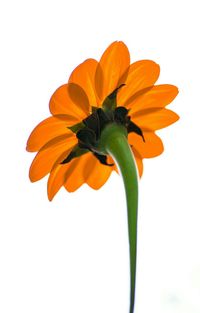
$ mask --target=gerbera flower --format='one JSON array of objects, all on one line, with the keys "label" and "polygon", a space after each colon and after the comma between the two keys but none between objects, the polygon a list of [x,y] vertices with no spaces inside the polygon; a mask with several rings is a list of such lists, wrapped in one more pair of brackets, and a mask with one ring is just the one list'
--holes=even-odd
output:
[{"label": "gerbera flower", "polygon": [[168,126],[178,120],[178,115],[165,107],[175,98],[178,92],[177,87],[168,84],[160,85],[155,85],[160,73],[159,65],[149,60],[143,60],[130,64],[130,57],[128,49],[123,42],[114,42],[104,52],[99,62],[93,59],[88,59],[75,68],[70,77],[68,83],[59,87],[51,97],[49,107],[52,115],[40,123],[32,132],[27,143],[27,150],[31,152],[38,151],[31,165],[29,175],[32,182],[38,181],[48,174],[48,196],[51,201],[62,185],[71,193],[85,183],[95,189],[99,189],[108,179],[112,171],[117,169],[111,157],[100,150],[99,145],[102,132],[108,124],[114,123],[123,126],[127,133],[128,140],[135,158],[140,177],[143,171],[142,159],[155,157],[163,153],[163,145],[161,140],[155,132],[160,129]]},{"label": "gerbera flower", "polygon": [[52,116],[41,122],[32,132],[27,143],[27,151],[38,152],[34,159],[30,168],[30,178],[32,182],[36,181],[49,174],[48,183],[48,196],[51,201],[62,185],[69,191],[74,191],[85,183],[95,189],[99,189],[107,180],[113,170],[117,170],[115,161],[119,167],[123,178],[126,194],[128,221],[130,256],[130,313],[132,313],[134,306],[136,259],[137,227],[138,189],[135,159],[139,175],[141,176],[143,171],[143,158],[149,158],[157,156],[163,152],[163,145],[161,140],[154,131],[168,126],[178,120],[178,115],[165,108],[177,95],[179,89],[172,85],[155,85],[159,75],[159,67],[154,61],[144,60],[130,64],[129,52],[124,42],[114,42],[104,52],[99,62],[93,59],[88,59],[74,69],[70,77],[68,83],[58,88],[50,99],[50,111]]}]

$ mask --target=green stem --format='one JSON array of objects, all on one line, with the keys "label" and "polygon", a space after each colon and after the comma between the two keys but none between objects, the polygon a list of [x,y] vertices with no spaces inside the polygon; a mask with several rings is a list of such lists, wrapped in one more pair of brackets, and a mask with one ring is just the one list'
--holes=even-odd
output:
[{"label": "green stem", "polygon": [[113,123],[108,125],[103,131],[101,137],[101,144],[103,147],[105,152],[112,156],[117,164],[121,173],[123,179],[126,195],[127,206],[128,222],[129,243],[130,255],[130,313],[132,313],[134,308],[135,292],[136,261],[136,255],[137,233],[137,219],[138,197],[138,185],[137,172],[134,157],[128,142],[126,129],[122,126]]}]

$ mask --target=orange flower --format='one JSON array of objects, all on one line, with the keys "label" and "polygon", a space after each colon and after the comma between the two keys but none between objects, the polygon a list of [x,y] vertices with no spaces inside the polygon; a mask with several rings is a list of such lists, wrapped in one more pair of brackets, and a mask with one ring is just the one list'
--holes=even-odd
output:
[{"label": "orange flower", "polygon": [[154,132],[169,125],[180,119],[177,114],[165,108],[178,94],[178,88],[172,85],[154,85],[159,76],[159,65],[149,60],[143,60],[130,64],[130,54],[124,42],[114,42],[106,49],[99,62],[93,59],[88,59],[75,68],[70,77],[68,83],[58,88],[52,96],[49,105],[52,116],[41,122],[32,132],[27,143],[27,150],[31,152],[38,152],[31,165],[29,175],[32,182],[39,180],[50,173],[48,181],[48,196],[50,201],[63,185],[70,192],[74,191],[85,183],[95,189],[99,189],[108,179],[112,171],[116,169],[112,159],[99,153],[97,147],[101,131],[108,122],[121,123],[127,130],[129,143],[132,149],[137,164],[139,175],[142,176],[143,166],[142,159],[155,157],[163,153],[163,145],[161,140]]}]

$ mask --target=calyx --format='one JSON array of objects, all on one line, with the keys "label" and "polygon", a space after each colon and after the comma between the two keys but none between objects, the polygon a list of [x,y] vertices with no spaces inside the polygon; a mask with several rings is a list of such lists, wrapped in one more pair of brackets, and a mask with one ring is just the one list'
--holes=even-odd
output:
[{"label": "calyx", "polygon": [[99,148],[99,143],[102,131],[109,124],[114,123],[118,124],[122,126],[126,129],[127,133],[134,132],[142,137],[143,141],[145,141],[143,134],[140,128],[134,123],[133,123],[128,115],[128,111],[125,107],[119,106],[117,107],[116,101],[117,91],[124,85],[121,85],[108,96],[104,101],[101,108],[92,107],[92,112],[94,112],[90,115],[80,123],[68,128],[75,133],[78,140],[78,144],[74,147],[70,153],[60,164],[64,164],[70,162],[73,158],[78,157],[90,151],[101,163],[108,166],[114,165],[107,162],[107,156]]}]

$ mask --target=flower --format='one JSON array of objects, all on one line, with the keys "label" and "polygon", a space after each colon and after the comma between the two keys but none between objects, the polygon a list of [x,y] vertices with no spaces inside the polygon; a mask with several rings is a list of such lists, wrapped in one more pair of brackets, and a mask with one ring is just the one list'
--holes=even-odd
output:
[{"label": "flower", "polygon": [[170,84],[154,85],[158,78],[160,70],[159,65],[150,60],[143,60],[130,64],[130,57],[128,49],[123,42],[113,42],[104,52],[99,62],[93,59],[88,59],[76,67],[70,77],[68,83],[58,88],[52,96],[49,104],[51,116],[41,122],[32,132],[27,143],[27,150],[31,152],[38,151],[31,165],[29,175],[32,182],[38,181],[48,174],[48,197],[51,201],[62,185],[70,192],[77,190],[82,184],[86,183],[94,189],[99,189],[108,179],[112,171],[117,169],[111,157],[98,152],[98,143],[102,130],[109,122],[118,123],[127,128],[128,140],[134,155],[140,177],[143,171],[143,158],[151,158],[160,155],[163,151],[163,144],[155,131],[170,125],[179,119],[178,115],[165,107],[178,95],[178,88]]}]

